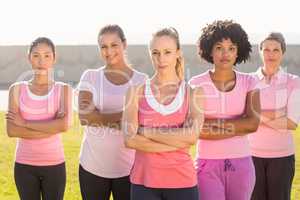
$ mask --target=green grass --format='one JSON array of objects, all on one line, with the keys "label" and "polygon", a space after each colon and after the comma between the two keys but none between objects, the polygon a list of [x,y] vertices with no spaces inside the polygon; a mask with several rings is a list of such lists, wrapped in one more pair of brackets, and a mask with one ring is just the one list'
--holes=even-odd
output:
[{"label": "green grass", "polygon": [[[67,133],[64,133],[63,139],[65,152],[67,171],[67,183],[65,193],[65,200],[81,200],[79,185],[78,176],[78,161],[80,146],[82,138],[82,130],[79,124],[78,118],[74,117],[74,121],[73,126]],[[0,187],[0,200],[15,200],[19,199],[14,182],[13,175],[14,155],[15,151],[15,147],[16,139],[8,138],[6,134],[5,122],[3,113],[0,113]],[[297,130],[299,134],[295,134],[296,148],[296,174],[294,180],[292,191],[292,200],[300,199],[300,163],[299,159],[300,153],[300,149],[298,143],[300,143],[300,129]],[[191,153],[195,156],[195,148],[191,148]]]}]

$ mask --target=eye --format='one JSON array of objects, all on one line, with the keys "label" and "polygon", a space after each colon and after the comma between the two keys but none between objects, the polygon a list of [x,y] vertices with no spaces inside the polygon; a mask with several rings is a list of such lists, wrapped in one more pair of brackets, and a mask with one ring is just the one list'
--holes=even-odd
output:
[{"label": "eye", "polygon": [[101,46],[101,49],[103,49],[107,48],[107,46]]},{"label": "eye", "polygon": [[112,44],[112,47],[117,47],[119,45],[117,44]]},{"label": "eye", "polygon": [[221,50],[221,46],[216,46],[215,49],[217,50]]},{"label": "eye", "polygon": [[154,51],[150,54],[154,55],[158,55],[158,52]]},{"label": "eye", "polygon": [[236,49],[236,47],[230,47],[229,50],[231,51],[235,51]]}]

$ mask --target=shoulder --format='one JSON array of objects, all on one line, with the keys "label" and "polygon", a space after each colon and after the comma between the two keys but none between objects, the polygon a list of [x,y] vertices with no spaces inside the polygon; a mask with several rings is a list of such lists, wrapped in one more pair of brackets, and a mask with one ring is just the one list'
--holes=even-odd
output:
[{"label": "shoulder", "polygon": [[135,75],[133,76],[137,78],[134,80],[141,82],[139,81],[143,82],[147,79],[149,78],[148,75],[142,72],[138,71],[134,69],[132,69],[134,74]]},{"label": "shoulder", "polygon": [[105,66],[95,69],[90,69],[92,68],[88,69],[87,69],[83,72],[81,77],[87,77],[95,75],[101,72],[102,70],[103,72],[104,67]]},{"label": "shoulder", "polygon": [[72,91],[73,89],[71,85],[67,83],[59,81],[56,81],[55,84],[57,86],[60,88],[62,88],[66,91]]},{"label": "shoulder", "polygon": [[9,88],[9,92],[18,90],[22,87],[20,86],[28,85],[28,82],[26,81],[19,81],[17,82],[16,82],[10,85]]},{"label": "shoulder", "polygon": [[297,88],[300,89],[300,77],[294,74],[288,73],[286,73],[287,78],[289,83],[292,84],[293,88]]},{"label": "shoulder", "polygon": [[189,85],[193,87],[198,86],[196,85],[200,85],[204,82],[202,81],[206,81],[209,74],[209,71],[207,71],[205,72],[200,74],[192,77],[188,82]]},{"label": "shoulder", "polygon": [[258,82],[258,78],[255,73],[252,72],[248,73],[243,72],[235,71],[237,77],[243,84],[247,84],[254,85]]}]

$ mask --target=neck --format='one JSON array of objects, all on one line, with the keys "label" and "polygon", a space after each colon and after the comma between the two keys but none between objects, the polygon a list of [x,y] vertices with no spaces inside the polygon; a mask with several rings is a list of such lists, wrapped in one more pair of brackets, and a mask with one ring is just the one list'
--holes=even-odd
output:
[{"label": "neck", "polygon": [[125,71],[129,69],[130,68],[126,62],[124,61],[122,61],[118,63],[113,65],[106,64],[106,69],[111,70],[118,70]]},{"label": "neck", "polygon": [[232,80],[235,76],[235,75],[234,71],[230,69],[228,70],[229,69],[224,70],[216,68],[215,67],[212,71],[211,70],[212,74],[214,80],[223,81]]},{"label": "neck", "polygon": [[34,74],[34,76],[32,80],[32,83],[38,85],[49,85],[53,83],[54,81],[52,75],[48,73],[44,73],[46,74]]},{"label": "neck", "polygon": [[180,80],[175,71],[173,73],[171,72],[165,72],[167,73],[161,72],[157,73],[154,75],[153,79],[157,84],[170,83],[176,84],[181,81]]},{"label": "neck", "polygon": [[279,67],[280,66],[274,67],[263,66],[262,68],[262,72],[265,76],[270,77],[271,77],[279,71]]}]

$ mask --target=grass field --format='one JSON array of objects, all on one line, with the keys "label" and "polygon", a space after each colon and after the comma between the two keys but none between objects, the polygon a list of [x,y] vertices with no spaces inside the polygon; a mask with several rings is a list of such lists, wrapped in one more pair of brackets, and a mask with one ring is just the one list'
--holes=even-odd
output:
[{"label": "grass field", "polygon": [[[80,191],[78,181],[78,158],[82,136],[82,129],[80,128],[78,119],[75,116],[73,126],[66,134],[65,132],[63,137],[65,153],[67,170],[67,182],[65,194],[65,200],[80,200]],[[19,199],[15,186],[13,178],[13,170],[15,147],[16,139],[8,138],[6,134],[5,122],[3,113],[0,113],[0,187],[0,200],[15,200]],[[297,153],[296,154],[296,174],[294,180],[292,192],[292,199],[296,200],[300,199],[300,163],[299,159],[300,153],[300,149],[298,143],[300,144],[300,129],[295,137]],[[192,153],[194,156],[195,148],[193,148]]]}]

